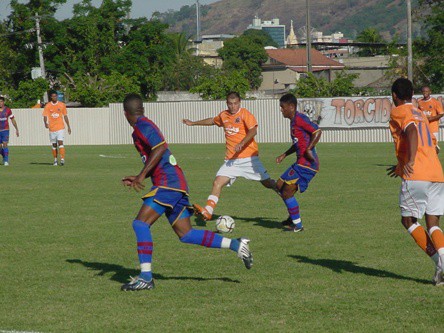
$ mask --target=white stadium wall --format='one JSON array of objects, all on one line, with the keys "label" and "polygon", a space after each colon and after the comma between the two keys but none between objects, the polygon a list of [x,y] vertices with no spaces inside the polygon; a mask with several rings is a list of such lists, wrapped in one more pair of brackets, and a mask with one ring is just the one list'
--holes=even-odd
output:
[{"label": "white stadium wall", "polygon": [[[323,130],[322,142],[392,142],[388,127],[389,112],[392,106],[389,97],[339,97],[341,98],[303,99],[299,101],[298,109],[305,112],[312,120],[321,117],[320,126]],[[181,123],[183,118],[194,120],[213,117],[226,108],[225,101],[183,101],[179,102],[157,102],[144,104],[146,115],[156,123],[164,134],[169,143],[224,143],[223,131],[214,126],[201,126],[189,127]],[[68,108],[68,114],[72,129],[72,135],[65,135],[65,141],[67,145],[83,145],[132,144],[131,135],[131,130],[123,114],[122,104],[110,104],[109,108]],[[262,143],[275,142],[289,142],[289,121],[281,116],[278,100],[272,99],[242,100],[242,106],[250,110],[256,117],[259,124],[257,141]],[[10,145],[17,146],[49,145],[48,130],[44,128],[42,116],[42,109],[14,109],[13,113],[16,118],[20,131],[20,138],[15,137],[15,130],[11,128]],[[440,130],[440,139],[444,140],[444,124],[442,120]],[[434,96],[441,101],[443,96]]]}]

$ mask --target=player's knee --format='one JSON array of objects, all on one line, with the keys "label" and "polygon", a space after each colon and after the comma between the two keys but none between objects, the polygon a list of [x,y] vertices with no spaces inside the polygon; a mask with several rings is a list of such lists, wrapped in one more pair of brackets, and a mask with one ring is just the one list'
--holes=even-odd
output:
[{"label": "player's knee", "polygon": [[406,228],[404,229],[409,229],[413,224],[417,222],[417,219],[413,217],[408,217],[402,216],[401,221],[402,225]]}]

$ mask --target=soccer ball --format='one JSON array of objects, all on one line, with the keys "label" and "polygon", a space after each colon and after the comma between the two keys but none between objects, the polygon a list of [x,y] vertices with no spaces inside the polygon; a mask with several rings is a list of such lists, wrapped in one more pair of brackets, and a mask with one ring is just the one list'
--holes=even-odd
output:
[{"label": "soccer ball", "polygon": [[230,233],[234,230],[235,226],[235,222],[233,218],[229,216],[221,216],[217,218],[216,223],[216,229],[218,232],[225,233]]}]

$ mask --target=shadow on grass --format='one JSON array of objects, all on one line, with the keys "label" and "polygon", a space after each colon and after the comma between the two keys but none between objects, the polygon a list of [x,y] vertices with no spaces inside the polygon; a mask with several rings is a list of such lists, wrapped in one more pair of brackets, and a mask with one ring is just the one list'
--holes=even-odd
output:
[{"label": "shadow on grass", "polygon": [[[78,259],[67,259],[66,262],[73,264],[80,264],[87,268],[91,270],[98,271],[96,275],[103,276],[109,273],[113,273],[110,280],[122,283],[128,282],[130,276],[137,276],[140,272],[139,270],[131,269],[126,268],[120,265],[96,262],[89,262]],[[209,281],[213,280],[234,283],[240,283],[240,281],[225,277],[215,278],[190,277],[182,276],[165,276],[161,274],[153,273],[154,279],[163,280],[182,280],[205,281]]]},{"label": "shadow on grass", "polygon": [[337,273],[341,273],[345,271],[358,274],[362,274],[370,276],[388,278],[411,281],[424,284],[431,284],[431,281],[426,280],[422,279],[417,279],[400,275],[390,272],[383,270],[360,266],[350,261],[343,260],[327,259],[312,259],[304,256],[296,255],[289,255],[289,257],[298,260],[299,262],[304,263],[321,266],[327,268],[328,268]]},{"label": "shadow on grass", "polygon": [[52,166],[53,164],[54,163],[42,162],[31,162],[28,164],[35,165],[48,165]]},{"label": "shadow on grass", "polygon": [[249,218],[245,217],[233,216],[232,217],[235,221],[239,220],[247,222],[253,222],[255,226],[256,225],[264,228],[275,229],[282,229],[282,226],[281,221],[276,221],[274,218],[273,220],[265,217],[251,217]]}]

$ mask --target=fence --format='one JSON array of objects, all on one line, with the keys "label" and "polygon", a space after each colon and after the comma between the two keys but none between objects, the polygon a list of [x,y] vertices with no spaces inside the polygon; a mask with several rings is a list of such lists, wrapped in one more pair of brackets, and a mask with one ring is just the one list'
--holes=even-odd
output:
[{"label": "fence", "polygon": [[[355,98],[304,99],[299,101],[298,109],[303,110],[310,118],[315,119],[321,118],[320,126],[323,130],[322,142],[392,142],[388,128],[388,124],[391,102],[387,97]],[[194,120],[213,117],[226,108],[225,101],[183,101],[179,102],[167,102],[145,103],[145,114],[157,124],[164,134],[169,143],[224,143],[223,131],[213,126],[201,126],[189,127],[181,123],[183,118]],[[65,135],[67,145],[106,145],[131,144],[132,140],[130,135],[132,131],[123,114],[122,104],[110,104],[109,108],[72,108],[67,110],[72,130],[72,135]],[[281,116],[278,100],[262,99],[260,100],[242,100],[242,106],[250,110],[256,117],[259,124],[257,141],[265,143],[272,142],[289,142],[289,121]],[[16,146],[49,145],[48,130],[43,126],[42,109],[13,109],[20,131],[20,137],[16,138],[14,129],[11,130],[10,144]],[[444,138],[444,128],[441,122],[440,137]],[[442,101],[442,96],[435,96]]]}]

